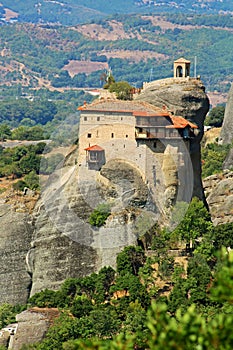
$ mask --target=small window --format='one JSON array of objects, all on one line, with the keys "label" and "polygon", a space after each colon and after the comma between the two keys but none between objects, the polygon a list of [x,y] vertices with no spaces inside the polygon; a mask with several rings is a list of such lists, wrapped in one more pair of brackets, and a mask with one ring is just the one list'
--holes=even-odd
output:
[{"label": "small window", "polygon": [[124,143],[123,148],[125,148],[125,144]]},{"label": "small window", "polygon": [[96,134],[97,139],[99,136],[99,131],[97,129]]},{"label": "small window", "polygon": [[126,138],[128,138],[128,134],[126,134]]},{"label": "small window", "polygon": [[100,121],[100,117],[97,117],[97,121]]},{"label": "small window", "polygon": [[121,122],[123,119],[123,117],[121,117]]},{"label": "small window", "polygon": [[90,134],[89,132],[87,135],[87,138],[91,138],[92,136],[91,132]]},{"label": "small window", "polygon": [[84,121],[87,121],[87,117],[84,117]]},{"label": "small window", "polygon": [[157,146],[157,142],[154,142],[153,145],[154,148],[158,147]]},{"label": "small window", "polygon": [[111,133],[111,138],[114,138],[114,133]]},{"label": "small window", "polygon": [[141,158],[141,154],[139,154],[139,158]]}]

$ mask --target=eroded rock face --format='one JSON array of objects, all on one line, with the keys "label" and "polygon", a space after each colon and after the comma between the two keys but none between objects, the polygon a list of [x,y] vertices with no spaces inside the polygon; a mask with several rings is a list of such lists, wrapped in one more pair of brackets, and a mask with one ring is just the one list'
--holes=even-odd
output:
[{"label": "eroded rock face", "polygon": [[226,106],[223,123],[220,135],[219,141],[224,144],[230,144],[233,140],[233,85],[232,85],[229,92]]},{"label": "eroded rock face", "polygon": [[204,195],[201,177],[201,159],[200,142],[203,136],[204,130],[204,120],[209,108],[209,100],[205,92],[205,88],[202,82],[196,79],[180,78],[175,79],[171,78],[151,82],[146,85],[137,99],[146,101],[156,106],[161,107],[166,106],[174,115],[181,116],[195,123],[198,127],[199,134],[193,139],[191,140],[190,153],[193,166],[194,178],[193,196],[196,196],[201,199],[204,199]]},{"label": "eroded rock face", "polygon": [[[134,233],[134,217],[136,209],[147,205],[148,190],[137,171],[127,164],[114,162],[103,167],[99,179],[95,182],[96,171],[89,172],[79,180],[79,168],[71,162],[55,172],[42,193],[35,210],[35,221],[31,247],[27,255],[28,268],[32,276],[32,283],[31,296],[45,288],[58,289],[67,277],[81,277],[97,271],[102,267],[108,265],[116,267],[116,255],[127,245],[135,244],[137,239]],[[112,203],[112,212],[104,226],[100,227],[93,227],[88,222],[89,216],[99,203],[108,202]]]},{"label": "eroded rock face", "polygon": [[[136,244],[138,238],[137,234],[145,224],[153,225],[152,217],[154,213],[159,215],[156,204],[151,197],[150,186],[144,182],[139,172],[132,165],[115,160],[108,163],[102,168],[101,173],[85,171],[80,178],[80,170],[75,161],[77,157],[76,150],[61,169],[56,170],[43,190],[32,217],[28,214],[11,210],[10,206],[3,205],[0,209],[2,231],[0,231],[1,238],[0,245],[1,278],[0,289],[1,302],[9,302],[14,304],[27,302],[28,294],[32,295],[46,288],[57,289],[67,277],[81,277],[97,271],[102,267],[108,265],[115,267],[117,254],[127,245]],[[199,133],[191,143],[191,155],[196,181],[194,185],[194,194],[202,199],[203,193],[200,177],[200,142],[203,131],[203,121],[209,105],[203,86],[200,81],[186,81],[179,84],[165,80],[166,84],[156,82],[150,85],[141,93],[140,98],[160,107],[165,105],[177,115],[181,115],[193,121],[198,125]],[[165,193],[168,207],[175,196],[175,189],[177,185],[177,174],[173,163],[166,156],[160,166],[168,173],[165,179]],[[106,221],[106,225],[99,228],[91,226],[88,222],[88,217],[97,205],[109,200],[112,204],[112,212]]]},{"label": "eroded rock face", "polygon": [[74,166],[64,166],[63,170],[59,170],[53,174],[48,185],[44,189],[35,209],[35,219],[34,230],[31,243],[31,247],[27,254],[28,268],[32,276],[32,284],[31,295],[46,288],[51,289],[58,289],[64,280],[69,277],[81,277],[96,271],[98,257],[97,253],[91,246],[93,239],[93,234],[90,225],[84,224],[91,212],[90,206],[85,201],[82,194],[79,189],[77,181],[77,168]]},{"label": "eroded rock face", "polygon": [[221,174],[211,175],[204,180],[203,183],[207,199],[207,203],[208,203],[212,220],[215,225],[233,222],[233,171],[226,170]]},{"label": "eroded rock face", "polygon": [[31,276],[28,274],[26,266],[26,256],[28,249],[29,251],[32,235],[32,227],[31,218],[28,213],[15,211],[10,204],[0,204],[0,220],[1,224],[0,233],[0,267],[1,265],[0,274],[0,303],[21,304],[25,304],[27,301],[31,285]]}]

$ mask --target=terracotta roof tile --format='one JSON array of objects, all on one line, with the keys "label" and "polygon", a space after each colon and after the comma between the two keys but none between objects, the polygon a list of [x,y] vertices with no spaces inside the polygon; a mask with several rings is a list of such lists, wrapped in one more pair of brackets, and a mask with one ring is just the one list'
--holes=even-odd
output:
[{"label": "terracotta roof tile", "polygon": [[177,129],[181,128],[185,128],[186,126],[190,126],[192,128],[197,128],[197,126],[191,122],[180,116],[170,116],[170,117],[172,121],[173,125],[170,125],[165,128],[177,128]]},{"label": "terracotta roof tile", "polygon": [[94,146],[91,146],[87,148],[84,149],[87,151],[103,151],[105,150],[101,147],[97,145],[92,145]]}]

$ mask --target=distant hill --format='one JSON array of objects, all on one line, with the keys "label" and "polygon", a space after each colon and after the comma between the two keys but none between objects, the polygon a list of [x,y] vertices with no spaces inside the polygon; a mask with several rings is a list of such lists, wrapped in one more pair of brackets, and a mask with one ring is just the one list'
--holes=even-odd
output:
[{"label": "distant hill", "polygon": [[65,25],[73,25],[93,20],[100,19],[112,14],[143,13],[163,13],[161,12],[175,13],[196,14],[194,13],[209,14],[228,13],[233,11],[233,2],[230,0],[205,0],[201,1],[178,0],[174,1],[166,0],[158,0],[154,1],[148,0],[100,0],[96,1],[90,0],[65,0],[26,0],[22,1],[2,0],[0,10],[0,17],[2,22],[17,21],[21,22],[44,23],[55,23]]},{"label": "distant hill", "polygon": [[60,89],[69,88],[101,87],[104,82],[104,76],[110,68],[116,80],[125,80],[135,87],[141,87],[143,82],[169,77],[173,76],[173,60],[183,56],[191,61],[191,76],[195,75],[194,66],[195,55],[197,60],[196,72],[202,79],[208,91],[228,92],[233,78],[232,67],[233,45],[233,19],[231,15],[193,15],[188,17],[181,14],[164,14],[163,16],[153,15],[117,15],[108,17],[104,19],[69,27],[58,25],[18,23],[0,26],[0,88],[17,87],[19,93],[28,93],[28,90],[38,88]]}]

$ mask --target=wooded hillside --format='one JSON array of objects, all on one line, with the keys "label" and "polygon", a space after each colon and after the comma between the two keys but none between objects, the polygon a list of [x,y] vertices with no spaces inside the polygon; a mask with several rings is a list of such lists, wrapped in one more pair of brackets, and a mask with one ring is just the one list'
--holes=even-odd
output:
[{"label": "wooded hillside", "polygon": [[196,73],[201,77],[208,91],[228,92],[232,78],[232,65],[233,45],[232,34],[233,23],[230,15],[213,16],[202,16],[194,15],[190,18],[180,15],[175,17],[166,15],[161,16],[121,15],[116,15],[107,19],[72,27],[66,27],[50,25],[16,24],[0,27],[0,77],[1,85],[4,89],[9,86],[16,86],[26,92],[33,88],[70,88],[99,87],[104,84],[104,75],[110,68],[116,80],[125,80],[135,87],[141,87],[143,82],[173,76],[173,60],[183,56],[191,61],[191,75],[194,76],[194,60],[197,59]]}]

